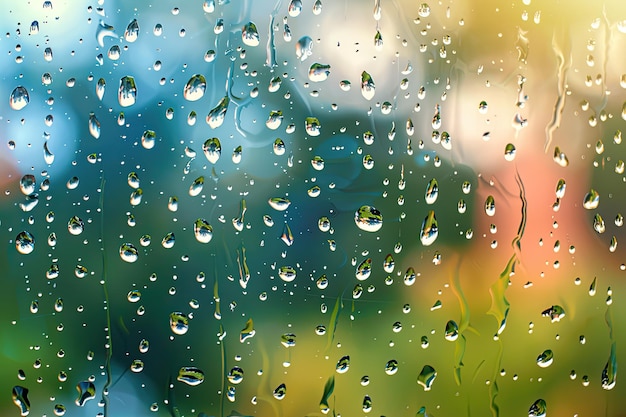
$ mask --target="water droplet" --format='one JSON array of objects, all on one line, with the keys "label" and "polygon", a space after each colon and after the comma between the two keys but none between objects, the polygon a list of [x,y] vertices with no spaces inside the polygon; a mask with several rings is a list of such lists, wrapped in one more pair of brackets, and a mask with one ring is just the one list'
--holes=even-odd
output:
[{"label": "water droplet", "polygon": [[46,141],[43,146],[44,154],[44,160],[46,164],[51,165],[54,161],[55,157],[53,153],[49,150],[48,146],[48,142]]},{"label": "water droplet", "polygon": [[428,205],[433,204],[436,202],[438,195],[438,184],[437,180],[434,178],[429,181],[429,182],[426,189],[425,196],[425,200]]},{"label": "water droplet", "polygon": [[296,271],[293,267],[289,266],[281,266],[278,273],[280,278],[285,282],[292,282],[296,277]]},{"label": "water droplet", "polygon": [[156,139],[156,135],[155,131],[151,130],[145,130],[142,135],[141,139],[141,143],[144,148],[147,149],[152,149],[155,145]]},{"label": "water droplet", "polygon": [[431,12],[430,6],[426,3],[422,3],[418,8],[418,15],[423,18],[429,17]]},{"label": "water droplet", "polygon": [[371,269],[372,259],[370,258],[366,258],[368,259],[363,260],[358,266],[355,273],[356,278],[360,281],[363,281],[367,279],[371,274]]},{"label": "water droplet", "polygon": [[131,372],[135,373],[139,373],[143,371],[144,367],[144,363],[142,360],[138,359],[134,359],[131,364],[130,367]]},{"label": "water droplet", "polygon": [[242,382],[243,380],[244,372],[242,368],[235,366],[229,372],[227,376],[228,381],[232,384],[238,384]]},{"label": "water droplet", "polygon": [[529,409],[528,414],[529,417],[544,417],[546,416],[547,408],[545,400],[541,399],[538,399],[533,403]]},{"label": "water droplet", "polygon": [[296,335],[292,333],[284,333],[281,337],[281,344],[285,347],[287,348],[294,347],[296,343]]},{"label": "water droplet", "polygon": [[78,392],[78,396],[75,401],[77,406],[84,406],[86,402],[94,398],[95,398],[96,390],[95,385],[90,381],[81,381],[76,385],[76,389]]},{"label": "water droplet", "polygon": [[312,39],[308,36],[304,36],[299,39],[295,45],[296,55],[299,60],[302,61],[306,60],[310,56],[312,55],[312,49],[313,43]]},{"label": "water droplet", "polygon": [[204,382],[205,377],[203,371],[198,368],[194,367],[181,367],[178,373],[177,380],[191,386],[196,386]]},{"label": "water droplet", "polygon": [[197,196],[202,192],[204,184],[204,176],[199,176],[201,177],[196,178],[190,186],[189,191],[189,195],[193,197]]},{"label": "water droplet", "polygon": [[358,228],[364,231],[371,232],[376,232],[382,228],[383,223],[383,219],[382,215],[379,210],[372,206],[362,205],[355,213],[355,222]]},{"label": "water droplet", "polygon": [[328,279],[325,273],[316,280],[316,284],[317,288],[323,290],[327,288],[329,283]]},{"label": "water droplet", "polygon": [[310,67],[308,75],[309,80],[315,82],[320,82],[326,80],[330,74],[330,70],[331,66],[327,64],[314,63]]},{"label": "water droplet", "polygon": [[556,305],[554,305],[549,308],[543,311],[542,311],[541,315],[544,317],[548,317],[550,318],[552,323],[557,322],[558,322],[563,318],[565,317],[565,311],[562,306]]},{"label": "water droplet", "polygon": [[445,330],[444,336],[446,340],[450,341],[454,341],[457,340],[459,334],[458,333],[458,326],[456,322],[452,320],[449,320],[446,325]]},{"label": "water droplet", "polygon": [[593,223],[593,227],[596,232],[600,234],[604,233],[606,229],[605,223],[602,217],[598,212],[594,216]]},{"label": "water droplet", "polygon": [[208,161],[214,164],[218,161],[221,155],[221,144],[218,138],[214,137],[206,140],[203,145],[203,151]]},{"label": "water droplet", "polygon": [[421,225],[420,238],[421,242],[424,246],[428,246],[434,243],[438,236],[438,222],[436,219],[435,214],[432,209],[425,218]]},{"label": "water droplet", "polygon": [[398,369],[398,364],[397,360],[392,359],[387,362],[385,366],[385,373],[388,375],[393,375],[397,373]]},{"label": "water droplet", "polygon": [[285,211],[289,207],[291,203],[288,199],[280,197],[275,197],[268,200],[268,204],[274,209],[278,211]]},{"label": "water droplet", "polygon": [[223,124],[230,100],[228,96],[224,96],[213,109],[212,108],[206,117],[206,122],[213,129],[217,128]]},{"label": "water droplet", "polygon": [[163,238],[161,242],[162,246],[166,249],[169,249],[173,247],[175,243],[175,236],[174,232],[168,232]]},{"label": "water droplet", "polygon": [[136,41],[138,37],[140,32],[140,28],[137,19],[133,19],[128,25],[125,31],[124,36],[125,40],[130,43],[132,43]]},{"label": "water droplet", "polygon": [[349,370],[350,364],[350,357],[351,356],[347,355],[339,359],[339,360],[336,365],[336,372],[341,374],[345,373]]},{"label": "water droplet", "polygon": [[420,373],[417,378],[417,383],[423,387],[425,391],[429,391],[432,387],[434,381],[437,376],[437,373],[433,367],[429,365],[424,365]]},{"label": "water droplet", "polygon": [[493,196],[489,195],[486,199],[484,206],[485,212],[490,217],[495,215],[496,208],[495,207],[495,200]]},{"label": "water droplet", "polygon": [[289,16],[294,17],[296,17],[301,13],[302,9],[302,1],[300,0],[291,0],[288,7],[288,12]]},{"label": "water droplet", "polygon": [[121,107],[128,107],[134,105],[136,101],[137,95],[137,90],[134,77],[130,76],[125,76],[120,79],[120,83],[118,93],[118,101]]},{"label": "water droplet", "polygon": [[369,413],[372,409],[372,400],[370,396],[369,395],[365,395],[363,399],[362,405],[362,409],[364,413]]},{"label": "water droplet", "polygon": [[385,272],[389,274],[393,272],[395,266],[395,262],[392,255],[388,254],[385,258],[383,264],[383,268]]},{"label": "water droplet", "polygon": [[366,100],[370,100],[374,97],[375,93],[375,84],[370,74],[365,71],[363,71],[361,75],[361,91],[362,95]]},{"label": "water droplet", "polygon": [[316,0],[313,5],[312,10],[314,15],[320,15],[322,11],[322,4],[321,0]]},{"label": "water droplet", "polygon": [[33,174],[25,174],[21,179],[19,184],[20,188],[20,190],[23,194],[27,196],[30,195],[35,192],[36,186],[36,180]]},{"label": "water droplet", "polygon": [[583,207],[588,210],[592,210],[598,208],[600,200],[600,196],[598,192],[594,189],[590,189],[590,190],[585,196],[583,200]]},{"label": "water droplet", "polygon": [[259,36],[256,25],[252,22],[249,22],[243,26],[242,31],[242,40],[244,44],[248,46],[255,47],[259,45],[260,41]]},{"label": "water droplet", "polygon": [[83,232],[84,228],[84,223],[82,219],[81,220],[78,216],[74,216],[69,219],[68,224],[69,225],[67,225],[69,233],[73,235],[79,235]]},{"label": "water droplet", "polygon": [[205,219],[199,218],[194,222],[194,234],[197,241],[201,243],[208,243],[211,241],[213,234],[213,228]]},{"label": "water droplet", "polygon": [[27,416],[30,411],[30,402],[28,398],[29,389],[22,386],[14,386],[12,389],[12,398],[13,402],[20,410],[20,416]]},{"label": "water droplet", "polygon": [[35,241],[34,237],[31,233],[26,231],[21,231],[17,236],[15,240],[15,245],[18,252],[22,254],[29,254],[34,251],[35,245]]},{"label": "water droplet", "polygon": [[138,258],[138,251],[135,246],[130,243],[125,243],[120,246],[119,253],[122,260],[126,262],[131,263],[136,262]]},{"label": "water droplet", "polygon": [[189,328],[189,321],[188,316],[181,312],[172,312],[169,317],[169,321],[171,330],[174,334],[181,335],[186,334]]},{"label": "water droplet", "polygon": [[24,108],[29,102],[30,98],[28,92],[26,88],[22,86],[17,86],[10,95],[9,99],[9,103],[10,107],[14,110],[20,110]]},{"label": "water droplet", "polygon": [[504,156],[505,160],[510,162],[514,160],[516,155],[516,147],[511,143],[510,143],[505,146]]},{"label": "water droplet", "polygon": [[139,352],[143,354],[147,353],[149,349],[149,341],[145,339],[142,339],[139,344]]},{"label": "water droplet", "polygon": [[266,125],[269,129],[274,130],[278,129],[280,126],[283,120],[283,115],[282,111],[278,110],[271,110],[267,120],[266,121]]},{"label": "water droplet", "polygon": [[536,362],[538,366],[544,368],[548,367],[552,364],[553,360],[553,354],[552,350],[548,350],[550,349],[544,351],[537,357]]},{"label": "water droplet", "polygon": [[283,383],[282,383],[273,391],[273,395],[277,400],[281,400],[285,398],[286,392],[286,385]]},{"label": "water droplet", "polygon": [[319,136],[321,132],[321,125],[318,119],[314,117],[307,117],[305,120],[305,129],[308,135],[311,136],[316,137],[314,136]]},{"label": "water droplet", "polygon": [[554,151],[553,158],[553,159],[558,165],[562,167],[566,167],[569,165],[569,161],[565,153],[561,151],[559,147],[557,146]]},{"label": "water droplet", "polygon": [[253,337],[257,333],[254,329],[254,324],[252,319],[251,318],[247,320],[247,321],[244,328],[240,331],[240,342],[243,343],[248,339]]},{"label": "water droplet", "polygon": [[195,74],[189,79],[184,88],[183,95],[186,100],[191,101],[196,101],[200,99],[204,96],[206,89],[206,81],[205,77],[201,74]]}]

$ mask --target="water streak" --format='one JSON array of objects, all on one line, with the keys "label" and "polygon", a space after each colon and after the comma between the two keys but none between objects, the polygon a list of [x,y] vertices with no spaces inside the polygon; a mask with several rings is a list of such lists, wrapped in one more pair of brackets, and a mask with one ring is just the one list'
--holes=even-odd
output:
[{"label": "water streak", "polygon": [[544,152],[547,153],[552,141],[554,132],[560,125],[563,111],[565,106],[566,92],[567,73],[571,65],[571,54],[569,51],[569,45],[567,45],[567,50],[568,60],[565,59],[565,54],[558,44],[555,36],[553,36],[552,43],[552,47],[556,56],[558,64],[557,79],[557,99],[553,109],[552,117],[545,130],[546,136],[544,147]]}]

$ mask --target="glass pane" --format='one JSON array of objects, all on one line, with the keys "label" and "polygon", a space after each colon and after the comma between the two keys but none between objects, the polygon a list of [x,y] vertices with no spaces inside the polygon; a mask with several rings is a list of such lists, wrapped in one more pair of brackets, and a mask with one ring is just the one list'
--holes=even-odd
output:
[{"label": "glass pane", "polygon": [[615,377],[625,344],[623,295],[626,270],[623,221],[626,153],[621,145],[626,116],[626,7],[622,2],[458,1],[319,0],[51,1],[5,3],[0,114],[0,235],[7,246],[0,256],[6,293],[0,325],[0,414],[10,416],[288,416],[292,415],[491,416],[620,416],[625,390]]}]

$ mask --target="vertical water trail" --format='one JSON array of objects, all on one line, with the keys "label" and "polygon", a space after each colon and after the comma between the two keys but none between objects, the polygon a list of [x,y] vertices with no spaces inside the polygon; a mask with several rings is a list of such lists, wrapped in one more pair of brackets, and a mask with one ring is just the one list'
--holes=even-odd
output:
[{"label": "vertical water trail", "polygon": [[614,331],[612,321],[612,315],[610,306],[608,306],[605,315],[605,320],[609,329],[609,337],[611,345],[609,357],[601,375],[601,380],[602,388],[606,390],[612,390],[616,384],[617,366],[616,341],[614,335]]},{"label": "vertical water trail", "polygon": [[[565,106],[567,73],[571,65],[571,54],[569,44],[567,44],[567,50],[564,52],[559,46],[555,34],[553,34],[552,43],[552,48],[556,56],[558,65],[557,74],[557,99],[554,105],[551,120],[546,126],[545,131],[546,137],[544,147],[544,152],[547,153],[553,140],[553,135],[555,131],[560,125],[563,111]],[[567,54],[567,61],[565,57]]]},{"label": "vertical water trail", "polygon": [[266,49],[267,56],[266,57],[266,66],[270,69],[270,73],[274,71],[274,68],[278,66],[276,59],[275,39],[274,32],[274,21],[277,14],[282,4],[282,0],[278,0],[275,5],[275,6],[270,15],[270,21],[268,31],[268,39]]},{"label": "vertical water trail", "polygon": [[108,390],[112,382],[111,367],[111,361],[113,349],[113,345],[111,327],[111,321],[109,299],[107,287],[107,257],[105,247],[105,234],[104,223],[105,219],[104,212],[104,195],[106,180],[103,173],[101,178],[99,206],[100,214],[100,244],[102,267],[102,284],[105,304],[106,330],[107,341],[106,346],[105,364],[106,380],[102,390],[102,400],[104,417],[108,417],[109,400],[108,399]]},{"label": "vertical water trail", "polygon": [[461,368],[464,366],[463,359],[466,347],[466,339],[463,333],[469,326],[470,314],[469,305],[460,284],[460,272],[462,261],[462,257],[459,259],[451,280],[451,288],[456,297],[458,298],[460,306],[460,313],[461,315],[458,330],[458,334],[459,336],[456,342],[454,357],[454,375],[456,384],[461,386]]},{"label": "vertical water trail", "polygon": [[527,202],[525,192],[525,187],[516,168],[516,182],[519,188],[519,197],[521,201],[521,218],[516,235],[512,241],[513,252],[506,266],[495,283],[490,288],[490,292],[492,299],[492,304],[487,314],[493,315],[500,324],[494,339],[498,341],[498,353],[492,381],[489,391],[490,397],[490,406],[494,417],[499,417],[499,408],[495,401],[499,391],[497,383],[498,372],[501,368],[502,357],[503,353],[503,346],[499,336],[505,329],[510,306],[509,302],[506,298],[505,294],[510,282],[510,278],[515,272],[515,265],[519,262],[519,258],[521,250],[521,240],[525,230],[527,219]]}]

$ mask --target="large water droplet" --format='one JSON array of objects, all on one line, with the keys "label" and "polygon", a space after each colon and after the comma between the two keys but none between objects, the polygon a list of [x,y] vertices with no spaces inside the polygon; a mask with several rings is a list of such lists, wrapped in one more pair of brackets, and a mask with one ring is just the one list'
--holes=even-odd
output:
[{"label": "large water droplet", "polygon": [[30,232],[26,231],[21,231],[17,236],[15,240],[15,245],[18,252],[22,254],[29,254],[34,251],[35,245],[35,241],[34,237]]},{"label": "large water droplet", "polygon": [[594,189],[590,189],[590,190],[585,196],[583,202],[583,207],[588,210],[592,210],[597,208],[599,205],[600,200],[600,196],[598,192]]},{"label": "large water droplet", "polygon": [[201,243],[208,243],[211,241],[213,234],[213,228],[205,219],[199,218],[194,222],[194,234],[197,241]]},{"label": "large water droplet", "polygon": [[204,382],[205,377],[203,371],[198,368],[194,367],[181,367],[178,373],[177,380],[191,386],[196,386]]},{"label": "large water droplet", "polygon": [[293,267],[289,266],[281,266],[278,273],[280,278],[284,281],[287,282],[292,282],[296,277],[296,271]]},{"label": "large water droplet", "polygon": [[228,96],[224,96],[213,109],[211,109],[206,118],[206,122],[210,127],[215,129],[223,124],[230,100]]},{"label": "large water droplet", "polygon": [[281,400],[285,398],[286,392],[286,385],[283,383],[282,383],[273,391],[273,395],[277,400]]},{"label": "large water droplet", "polygon": [[243,26],[242,31],[242,41],[245,45],[253,47],[259,46],[260,40],[256,25],[252,22],[248,22]]},{"label": "large water droplet", "polygon": [[543,317],[549,317],[552,323],[560,321],[561,319],[565,317],[565,311],[562,306],[556,305],[554,305],[549,308],[545,310],[541,313]]},{"label": "large water droplet", "polygon": [[358,228],[364,231],[371,232],[375,232],[379,231],[382,227],[383,223],[383,218],[381,212],[374,207],[367,205],[362,205],[355,213],[355,222]]},{"label": "large water droplet", "polygon": [[125,76],[120,79],[120,83],[118,93],[118,101],[121,107],[128,107],[134,105],[136,101],[137,95],[137,90],[134,77],[130,76]]},{"label": "large water droplet", "polygon": [[67,225],[69,233],[73,235],[79,235],[83,232],[84,228],[84,223],[82,219],[81,219],[77,216],[72,216],[69,220]]},{"label": "large water droplet", "polygon": [[204,142],[203,146],[203,150],[206,157],[208,161],[214,164],[218,161],[221,155],[221,144],[218,138],[215,137],[208,139]]},{"label": "large water droplet", "polygon": [[544,417],[546,416],[547,408],[545,400],[541,399],[538,399],[533,403],[529,409],[528,413],[528,417]]},{"label": "large water droplet", "polygon": [[289,16],[294,17],[296,17],[301,13],[302,9],[302,1],[300,0],[291,0],[288,7],[288,12]]},{"label": "large water droplet", "polygon": [[434,178],[429,181],[429,182],[426,189],[425,196],[425,200],[427,204],[433,204],[436,202],[438,195],[438,184],[437,180]]},{"label": "large water droplet", "polygon": [[420,234],[420,238],[421,242],[424,246],[428,246],[435,242],[438,236],[438,222],[436,219],[435,214],[432,209],[425,218],[421,226]]},{"label": "large water droplet", "polygon": [[27,196],[35,192],[36,186],[36,179],[34,175],[30,174],[25,174],[20,180],[19,186],[22,193]]},{"label": "large water droplet", "polygon": [[375,91],[375,84],[370,74],[365,71],[363,71],[361,75],[361,91],[362,95],[366,100],[370,100],[374,97]]},{"label": "large water droplet", "polygon": [[536,362],[538,366],[544,368],[548,367],[552,364],[554,355],[553,354],[552,350],[548,350],[550,349],[544,351],[537,357]]},{"label": "large water droplet", "polygon": [[131,263],[136,262],[138,258],[138,251],[135,246],[130,243],[123,243],[120,247],[119,252],[121,259],[126,262]]},{"label": "large water droplet", "polygon": [[394,359],[392,359],[387,362],[384,369],[386,374],[389,375],[393,375],[397,373],[398,369],[398,361]]},{"label": "large water droplet", "polygon": [[429,365],[424,365],[420,373],[417,378],[417,383],[423,387],[425,391],[429,391],[432,387],[434,381],[437,376],[437,373],[433,367]]},{"label": "large water droplet", "polygon": [[136,41],[138,37],[140,32],[140,28],[137,19],[133,19],[128,25],[125,31],[124,36],[125,40],[130,43],[134,42]]},{"label": "large water droplet", "polygon": [[316,82],[320,82],[326,80],[330,74],[330,70],[331,66],[327,64],[313,63],[310,68],[308,75],[309,80]]},{"label": "large water droplet", "polygon": [[76,385],[76,389],[78,392],[78,396],[75,401],[76,405],[82,407],[88,401],[94,398],[96,393],[96,388],[92,381],[81,381]]},{"label": "large water droplet", "polygon": [[186,334],[189,328],[189,321],[188,316],[181,312],[172,312],[169,317],[170,328],[172,332],[178,335],[182,335]]},{"label": "large water droplet", "polygon": [[205,77],[201,74],[195,74],[189,79],[184,88],[183,95],[186,100],[191,101],[196,101],[200,99],[204,96],[206,89],[206,81]]},{"label": "large water droplet", "polygon": [[457,340],[459,334],[458,331],[458,326],[456,322],[452,320],[449,320],[446,325],[445,330],[444,336],[446,340],[450,341],[454,341]]},{"label": "large water droplet", "polygon": [[17,86],[10,95],[9,99],[9,103],[10,107],[14,110],[20,110],[24,108],[29,102],[30,98],[28,92],[25,87],[21,86]]},{"label": "large water droplet", "polygon": [[30,411],[30,402],[28,397],[29,389],[22,386],[14,386],[12,389],[12,398],[13,402],[20,410],[20,416],[27,416]]},{"label": "large water droplet", "polygon": [[299,39],[295,45],[296,55],[299,60],[302,61],[306,60],[310,56],[312,55],[312,49],[313,43],[312,39],[308,36],[304,36]]}]

